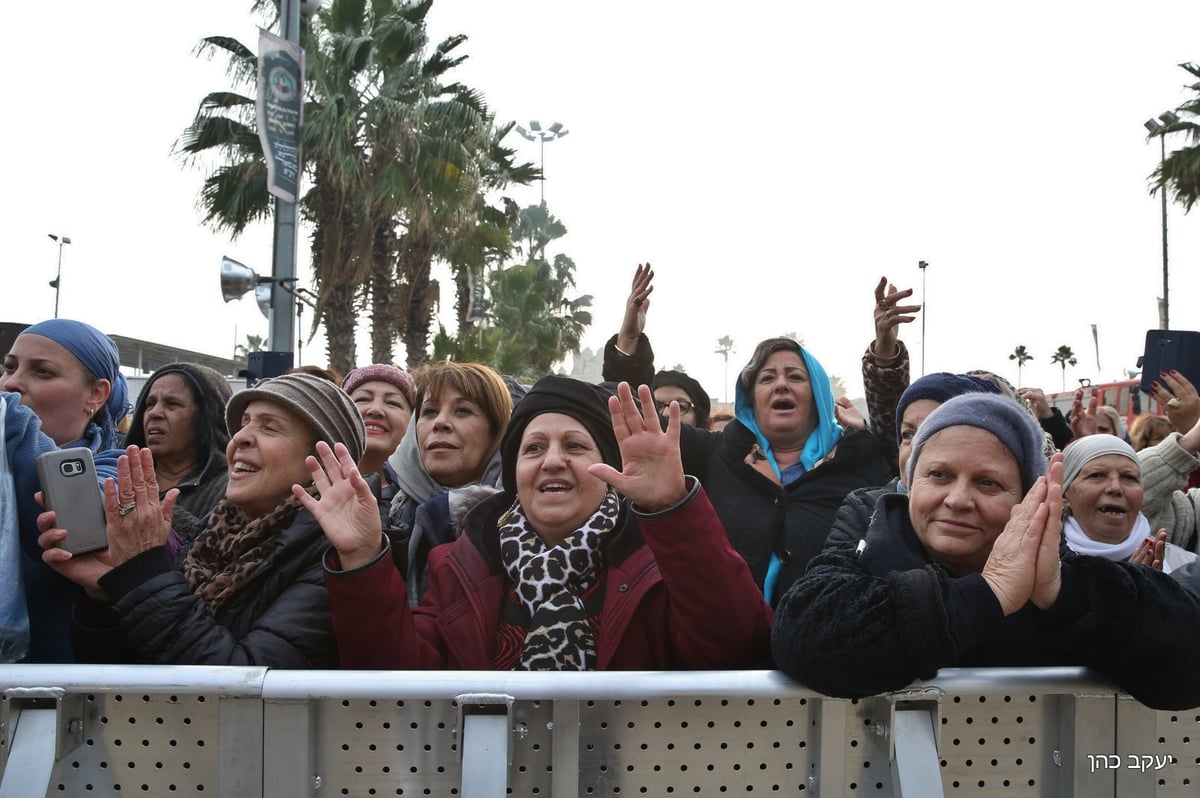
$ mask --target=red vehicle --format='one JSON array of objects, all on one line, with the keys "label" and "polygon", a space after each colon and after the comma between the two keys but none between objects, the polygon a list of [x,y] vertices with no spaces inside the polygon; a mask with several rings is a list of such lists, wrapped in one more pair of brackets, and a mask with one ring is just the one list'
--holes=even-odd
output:
[{"label": "red vehicle", "polygon": [[[1147,412],[1157,415],[1166,415],[1159,403],[1149,396],[1140,392],[1138,378],[1083,386],[1085,403],[1094,392],[1100,395],[1100,404],[1115,407],[1128,427],[1139,414]],[[1051,405],[1058,408],[1068,419],[1074,399],[1075,390],[1048,394],[1047,398]]]}]

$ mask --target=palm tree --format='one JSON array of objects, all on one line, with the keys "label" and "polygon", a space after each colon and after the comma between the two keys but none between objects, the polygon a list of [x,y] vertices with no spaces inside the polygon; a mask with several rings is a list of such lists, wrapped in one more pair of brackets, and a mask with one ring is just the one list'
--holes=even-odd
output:
[{"label": "palm tree", "polygon": [[1176,201],[1184,206],[1185,212],[1190,210],[1200,196],[1200,122],[1200,65],[1193,63],[1184,63],[1179,65],[1191,76],[1192,82],[1184,85],[1197,94],[1178,107],[1176,112],[1180,119],[1175,122],[1159,126],[1149,134],[1148,138],[1161,137],[1171,133],[1185,132],[1191,145],[1174,151],[1164,158],[1150,176],[1152,195],[1161,190],[1167,190]]},{"label": "palm tree", "polygon": [[236,345],[234,358],[239,361],[246,362],[250,353],[262,351],[266,342],[263,336],[247,334],[245,343]]},{"label": "palm tree", "polygon": [[484,322],[476,329],[452,339],[443,327],[434,340],[434,357],[482,362],[505,374],[510,374],[523,381],[531,382],[548,373],[569,353],[578,351],[582,336],[591,322],[590,306],[593,297],[585,295],[572,299],[565,295],[574,285],[574,263],[567,256],[559,254],[552,265],[540,260],[493,271],[489,277],[489,300]]},{"label": "palm tree", "polygon": [[1065,393],[1065,373],[1068,366],[1075,367],[1078,361],[1070,347],[1066,345],[1061,345],[1052,357],[1051,361],[1060,365],[1063,372],[1062,385],[1062,389]]},{"label": "palm tree", "polygon": [[[428,331],[439,289],[429,276],[433,258],[457,256],[470,265],[472,249],[464,244],[481,224],[505,224],[506,217],[480,199],[493,188],[534,178],[534,165],[513,163],[511,151],[498,146],[501,134],[478,94],[458,83],[443,83],[443,76],[466,57],[451,54],[466,38],[452,35],[426,55],[425,19],[431,0],[331,0],[300,34],[307,55],[305,120],[301,132],[307,188],[299,210],[313,226],[312,264],[318,299],[312,332],[323,322],[327,332],[329,365],[344,371],[354,365],[355,318],[370,310],[374,361],[390,362],[392,343],[399,337],[406,343],[410,367],[427,360]],[[200,46],[200,54],[226,53],[235,87],[248,92],[216,92],[206,97],[176,150],[191,162],[213,153],[224,160],[206,180],[200,199],[206,222],[239,235],[251,221],[268,218],[271,206],[254,116],[255,57],[250,49],[228,37],[209,37]],[[507,236],[495,232],[483,238],[493,249],[507,250]],[[271,0],[256,0],[256,11],[272,8]]]},{"label": "palm tree", "polygon": [[1021,387],[1021,370],[1024,364],[1034,359],[1033,355],[1029,353],[1024,345],[1018,345],[1010,355],[1008,356],[1010,360],[1015,360],[1017,363],[1017,386]]}]

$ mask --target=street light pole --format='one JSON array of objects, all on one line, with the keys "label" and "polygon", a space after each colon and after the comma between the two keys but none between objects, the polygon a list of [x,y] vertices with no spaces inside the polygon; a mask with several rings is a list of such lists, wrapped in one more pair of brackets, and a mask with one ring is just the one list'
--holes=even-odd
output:
[{"label": "street light pole", "polygon": [[928,264],[925,260],[919,260],[918,265],[921,272],[922,284],[921,321],[922,321],[921,330],[922,341],[921,344],[921,375],[925,376],[925,357],[926,323],[927,313],[926,309],[927,303],[925,277]]},{"label": "street light pole", "polygon": [[542,174],[540,181],[541,192],[541,203],[544,207],[544,184],[545,180],[544,165],[544,147],[547,142],[555,140],[569,134],[568,130],[563,129],[563,124],[559,122],[554,122],[547,128],[543,129],[539,120],[530,120],[528,129],[520,125],[516,125],[517,132],[528,141],[540,141],[540,170]]},{"label": "street light pole", "polygon": [[[1162,281],[1162,305],[1160,311],[1160,322],[1163,329],[1169,329],[1169,291],[1168,224],[1167,208],[1168,204],[1168,191],[1165,181],[1161,187]],[[1173,111],[1165,111],[1155,119],[1147,120],[1144,125],[1151,135],[1160,138],[1160,176],[1165,168],[1166,153],[1165,148],[1165,134],[1171,126],[1179,122],[1180,118]]]},{"label": "street light pole", "polygon": [[55,295],[54,318],[58,318],[59,308],[59,298],[61,279],[61,271],[63,247],[72,243],[70,237],[53,234],[48,234],[48,237],[57,243],[59,251],[58,256],[56,278],[48,284],[55,289]]},{"label": "street light pole", "polygon": [[[272,276],[277,282],[272,285],[271,312],[269,319],[268,348],[273,351],[291,352],[295,325],[295,313],[294,296],[282,288],[282,281],[294,280],[297,272],[298,205],[274,196],[273,242],[272,247]],[[280,27],[279,35],[292,44],[299,44],[302,6],[300,0],[281,0],[279,21]]]}]

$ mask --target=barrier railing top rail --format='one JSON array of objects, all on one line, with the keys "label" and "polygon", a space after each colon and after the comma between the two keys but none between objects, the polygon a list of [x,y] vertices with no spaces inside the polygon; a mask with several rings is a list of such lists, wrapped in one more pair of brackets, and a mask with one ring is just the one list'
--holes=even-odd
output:
[{"label": "barrier railing top rail", "polygon": [[[639,699],[683,694],[700,696],[723,695],[761,696],[786,693],[795,696],[824,697],[773,670],[556,672],[279,670],[258,667],[119,665],[9,665],[0,665],[0,688],[51,686],[70,692],[139,692],[157,694],[177,692],[203,692],[218,696],[260,697],[278,699],[369,698],[448,699],[467,692],[503,692],[519,700],[548,700]],[[1119,692],[1112,684],[1084,668],[1050,667],[1042,668],[942,669],[933,680],[916,682],[903,692],[932,689],[979,694],[1001,694],[1015,690],[1051,694],[1115,695]]]},{"label": "barrier railing top rail", "polygon": [[935,678],[892,693],[851,701],[825,697],[770,670],[549,673],[474,671],[298,671],[252,667],[29,665],[0,665],[1,797],[54,794],[225,794],[257,798],[336,795],[607,795],[772,791],[825,795],[1048,795],[1189,796],[1200,781],[1200,752],[1190,750],[1200,735],[1200,709],[1167,713],[1146,708],[1089,670],[1078,668],[942,669]]}]

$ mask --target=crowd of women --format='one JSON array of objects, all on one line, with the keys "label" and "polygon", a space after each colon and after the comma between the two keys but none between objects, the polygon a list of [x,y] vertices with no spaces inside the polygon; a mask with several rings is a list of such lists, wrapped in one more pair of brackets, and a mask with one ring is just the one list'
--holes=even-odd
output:
[{"label": "crowd of women", "polygon": [[[657,371],[646,328],[654,275],[647,264],[635,270],[620,329],[606,345],[602,385],[549,374],[528,387],[476,363],[437,363],[410,374],[391,364],[371,364],[340,378],[324,370],[298,370],[231,394],[227,380],[203,366],[178,362],[155,370],[131,411],[113,342],[88,324],[60,319],[27,328],[6,356],[0,383],[9,476],[17,497],[16,529],[31,635],[27,661],[247,664],[297,668],[439,668],[552,670],[773,667],[828,695],[857,697],[900,688],[945,666],[1081,665],[1093,668],[1151,707],[1200,706],[1200,490],[1184,488],[1200,464],[1200,395],[1181,374],[1162,374],[1153,396],[1168,412],[1129,427],[1081,392],[1068,418],[1049,406],[1040,390],[1015,388],[990,371],[909,377],[909,356],[897,332],[921,310],[884,278],[874,289],[874,336],[861,359],[870,422],[845,398],[835,398],[823,363],[791,337],[764,339],[736,378],[733,418],[714,425],[708,392],[681,370]],[[107,549],[71,554],[54,512],[40,507],[35,462],[41,452],[80,445],[94,452],[106,513]]]}]

